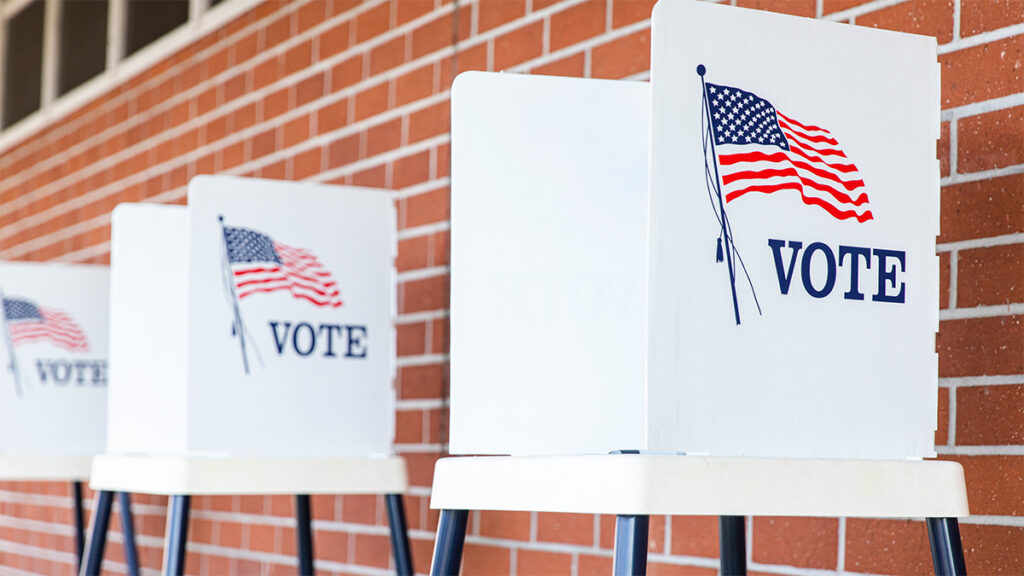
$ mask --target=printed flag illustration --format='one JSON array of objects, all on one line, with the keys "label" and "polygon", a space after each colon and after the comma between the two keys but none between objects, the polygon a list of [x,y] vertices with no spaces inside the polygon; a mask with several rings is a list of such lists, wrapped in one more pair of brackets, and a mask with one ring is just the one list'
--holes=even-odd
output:
[{"label": "printed flag illustration", "polygon": [[855,164],[848,158],[838,142],[827,129],[798,121],[780,112],[767,100],[747,90],[705,82],[706,66],[700,64],[696,69],[703,86],[702,111],[702,134],[707,192],[720,226],[715,260],[727,263],[736,325],[741,323],[736,287],[737,272],[741,269],[746,278],[759,314],[761,310],[752,281],[737,247],[725,207],[729,203],[750,193],[774,194],[781,192],[797,192],[805,204],[822,209],[833,218],[863,223],[873,219],[863,181]]},{"label": "printed flag illustration", "polygon": [[706,94],[711,131],[714,137],[721,180],[726,203],[752,192],[773,194],[782,191],[797,191],[805,204],[819,207],[838,220],[854,219],[862,223],[874,217],[868,207],[868,196],[863,190],[865,185],[855,165],[849,160],[837,141],[827,129],[798,121],[780,112],[768,101],[751,92],[731,87],[706,83]]},{"label": "printed flag illustration", "polygon": [[[245,373],[250,373],[246,343],[247,329],[244,324],[238,304],[240,300],[256,294],[280,291],[287,291],[295,298],[307,301],[315,306],[335,308],[343,305],[337,283],[313,252],[276,241],[270,235],[251,229],[224,225],[224,218],[219,217],[224,239],[223,270],[226,291],[229,295],[235,319],[232,325],[232,332],[239,340]],[[254,347],[258,360],[260,351]]]},{"label": "printed flag illustration", "polygon": [[88,351],[89,347],[88,340],[85,333],[75,320],[68,314],[59,310],[43,307],[25,298],[8,298],[0,296],[2,307],[3,330],[10,360],[8,367],[14,377],[17,394],[21,396],[22,390],[15,348],[23,344],[40,341],[44,341],[69,351],[82,352]]}]

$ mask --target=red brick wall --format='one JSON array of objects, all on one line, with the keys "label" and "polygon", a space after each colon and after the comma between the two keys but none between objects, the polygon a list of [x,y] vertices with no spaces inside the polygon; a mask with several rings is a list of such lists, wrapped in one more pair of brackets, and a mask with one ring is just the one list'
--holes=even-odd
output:
[{"label": "red brick wall", "polygon": [[[449,206],[449,88],[454,72],[477,69],[643,80],[648,75],[651,2],[636,0],[480,0],[455,4],[439,0],[269,1],[36,133],[0,149],[0,259],[108,262],[109,211],[121,201],[184,202],[186,181],[198,173],[221,173],[387,187],[399,194],[398,451],[408,459],[413,487],[407,501],[416,565],[427,570],[437,515],[427,509],[433,463],[445,451],[446,413]],[[742,5],[937,36],[942,70],[942,234],[939,239],[942,271],[938,453],[965,466],[973,516],[961,523],[969,571],[975,574],[1024,574],[1024,0],[737,0]],[[920,520],[761,518],[748,522],[752,572],[806,575],[846,571],[879,574],[918,574],[931,570],[925,528]],[[611,572],[612,517],[539,513],[473,513],[466,551],[466,574],[586,574]],[[188,573],[295,573],[292,500],[282,497],[221,497],[194,499]],[[68,487],[62,483],[0,483],[0,564],[4,573],[71,573],[73,541]],[[318,568],[329,574],[384,574],[390,565],[382,500],[374,497],[316,497],[313,501]],[[714,574],[718,532],[713,518],[654,517],[651,526],[651,573]],[[166,498],[137,496],[135,513],[143,564],[153,571],[160,565]],[[124,572],[119,535],[114,534],[104,567],[111,573]]]}]

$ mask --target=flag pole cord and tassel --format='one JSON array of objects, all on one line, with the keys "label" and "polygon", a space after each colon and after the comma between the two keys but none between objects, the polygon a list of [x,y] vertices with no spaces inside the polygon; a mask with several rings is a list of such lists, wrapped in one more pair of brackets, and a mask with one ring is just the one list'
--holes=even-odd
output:
[{"label": "flag pole cord and tassel", "polygon": [[222,265],[222,270],[224,277],[224,282],[231,296],[231,301],[234,317],[234,322],[232,326],[232,335],[238,337],[240,345],[245,375],[250,373],[246,349],[245,334],[246,330],[242,321],[232,273],[230,267],[230,259],[228,251],[228,240],[223,215],[219,215],[218,218],[222,231],[223,240]]},{"label": "flag pole cord and tassel", "polygon": [[15,383],[16,393],[18,397],[22,397],[23,391],[20,379],[20,371],[18,367],[17,360],[12,338],[10,334],[6,316],[6,308],[2,290],[0,290],[0,322],[2,325],[5,341],[10,360],[8,368],[12,373]]}]

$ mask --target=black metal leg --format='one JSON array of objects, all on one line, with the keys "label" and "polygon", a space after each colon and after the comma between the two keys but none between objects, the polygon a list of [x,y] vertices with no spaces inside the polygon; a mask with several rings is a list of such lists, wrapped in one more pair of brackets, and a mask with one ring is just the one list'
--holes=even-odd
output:
[{"label": "black metal leg", "polygon": [[167,529],[167,536],[165,545],[164,568],[164,576],[182,576],[185,568],[187,535],[190,507],[190,495],[173,495],[170,499],[169,515]]},{"label": "black metal leg", "polygon": [[414,572],[408,537],[403,498],[401,494],[386,494],[385,499],[390,531],[390,536],[397,574],[401,576],[413,576]]},{"label": "black metal leg", "polygon": [[77,568],[80,572],[82,566],[85,543],[85,527],[82,483],[79,481],[73,481],[72,486],[74,511],[76,546]]},{"label": "black metal leg", "polygon": [[439,521],[437,536],[431,569],[431,576],[458,576],[461,564],[463,547],[468,519],[468,510],[442,510]]},{"label": "black metal leg", "polygon": [[300,576],[310,576],[314,575],[313,558],[313,543],[311,525],[311,504],[309,495],[295,495],[297,527],[296,531],[297,535],[297,548],[299,571]]},{"label": "black metal leg", "polygon": [[81,576],[94,576],[100,573],[113,501],[113,493],[105,491],[96,492],[89,543],[80,570]]},{"label": "black metal leg", "polygon": [[122,531],[124,542],[124,553],[127,572],[129,576],[139,576],[139,567],[138,556],[135,541],[135,533],[129,493],[123,492],[118,493],[120,507]]},{"label": "black metal leg", "polygon": [[719,539],[721,576],[745,576],[747,572],[746,563],[744,517],[740,516],[719,516]]},{"label": "black metal leg", "polygon": [[645,515],[636,516],[618,515],[616,523],[615,545],[613,575],[618,576],[641,576],[646,574],[649,525],[649,517]]},{"label": "black metal leg", "polygon": [[961,540],[957,518],[926,518],[934,569],[936,576],[965,576],[966,571]]}]

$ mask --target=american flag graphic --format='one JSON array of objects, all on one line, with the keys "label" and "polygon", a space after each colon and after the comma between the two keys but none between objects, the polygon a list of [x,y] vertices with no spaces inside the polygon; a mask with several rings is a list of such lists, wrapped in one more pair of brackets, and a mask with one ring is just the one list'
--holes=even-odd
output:
[{"label": "american flag graphic", "polygon": [[228,261],[234,278],[237,299],[241,300],[253,294],[283,290],[289,291],[293,297],[303,299],[322,307],[340,307],[342,303],[338,286],[329,271],[325,269],[315,255],[308,250],[289,246],[274,240],[268,235],[251,229],[225,226],[224,231]]},{"label": "american flag graphic", "polygon": [[824,128],[802,123],[781,113],[768,101],[752,93],[737,88],[707,83],[706,94],[724,196],[727,203],[751,192],[770,193],[786,190],[799,192],[805,204],[818,206],[839,220],[854,219],[861,223],[873,219],[863,181],[856,166],[849,160],[832,134]]},{"label": "american flag graphic", "polygon": [[21,298],[4,298],[2,302],[4,318],[13,346],[38,341],[47,341],[59,347],[72,351],[89,351],[88,341],[84,332],[71,316],[61,311],[40,306],[29,300]]}]

